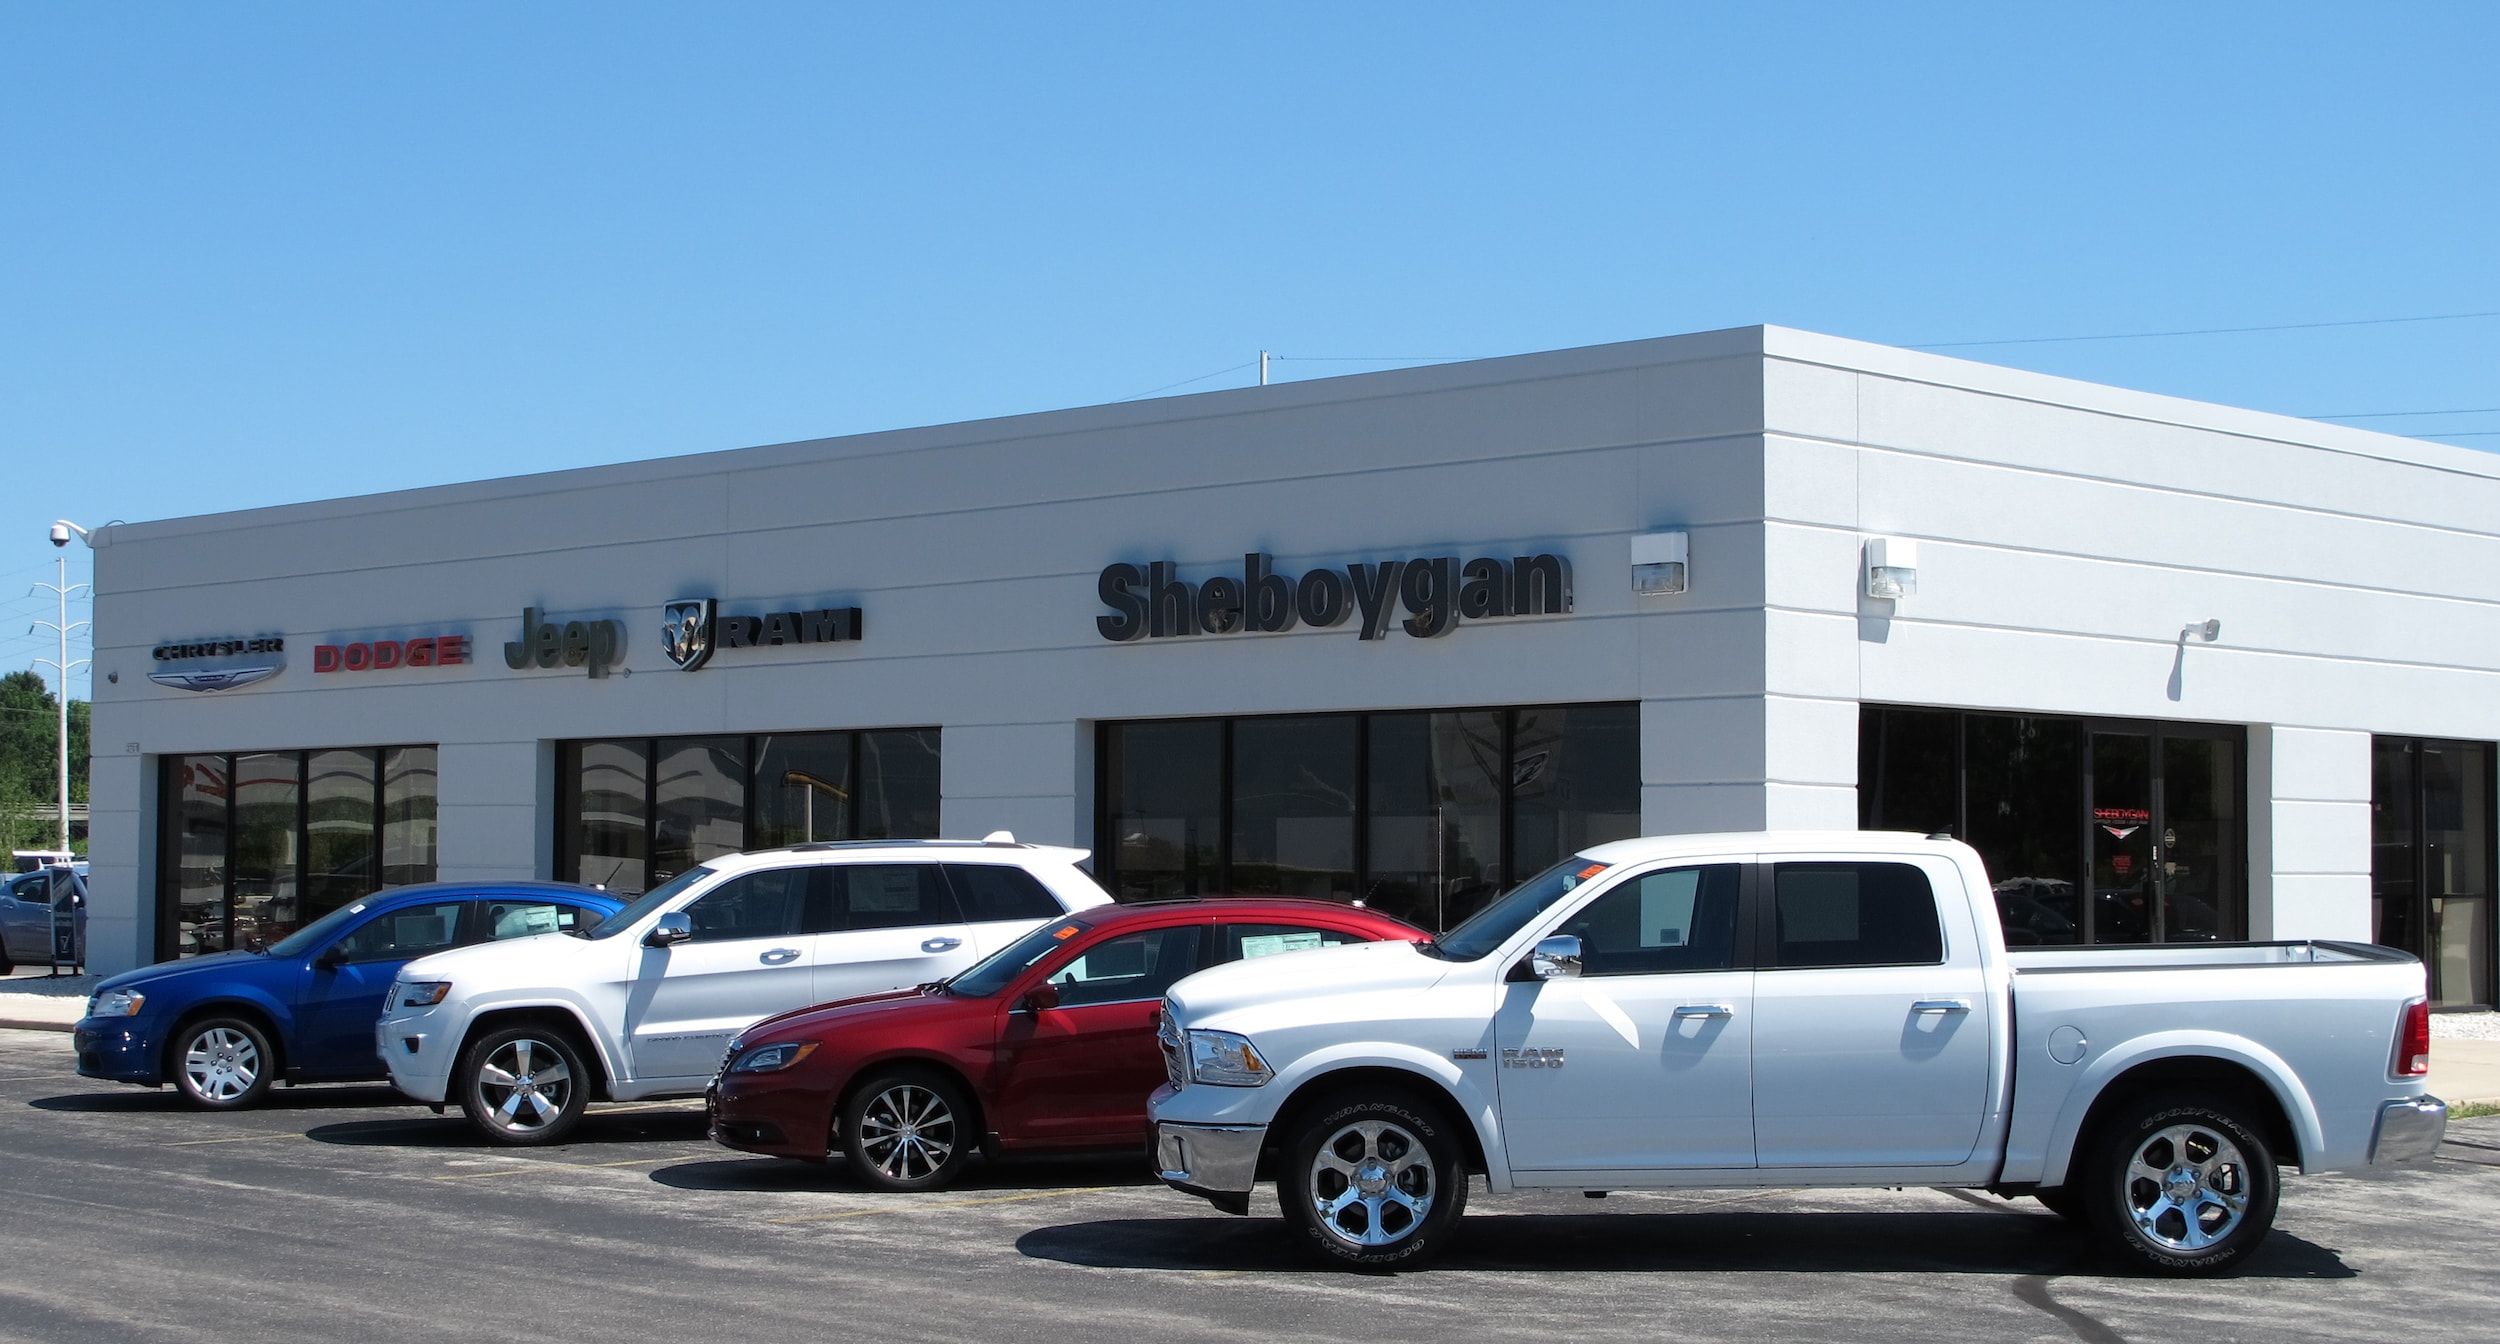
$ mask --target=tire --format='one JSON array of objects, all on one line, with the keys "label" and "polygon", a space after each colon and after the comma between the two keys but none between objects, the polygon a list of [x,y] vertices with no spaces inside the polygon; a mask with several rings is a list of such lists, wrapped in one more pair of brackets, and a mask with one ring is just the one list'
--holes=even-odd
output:
[{"label": "tire", "polygon": [[169,1052],[169,1074],[182,1098],[194,1108],[219,1111],[247,1109],[259,1103],[269,1092],[278,1061],[265,1033],[257,1024],[237,1016],[197,1018],[176,1031]]},{"label": "tire", "polygon": [[1441,1110],[1402,1094],[1348,1095],[1323,1104],[1286,1138],[1288,1153],[1278,1181],[1280,1202],[1295,1236],[1324,1261],[1341,1267],[1380,1270],[1421,1267],[1444,1249],[1465,1206],[1468,1179],[1461,1145]]},{"label": "tire", "polygon": [[587,1106],[592,1080],[578,1043],[569,1032],[531,1023],[492,1030],[473,1041],[460,1059],[455,1076],[459,1103],[470,1122],[492,1143],[509,1146],[533,1146],[559,1143],[577,1126]]},{"label": "tire", "polygon": [[959,1178],[979,1141],[978,1125],[962,1087],[940,1074],[921,1070],[897,1070],[876,1074],[852,1091],[842,1108],[840,1133],[836,1137],[845,1166],[862,1184],[877,1190],[904,1192],[943,1189]]},{"label": "tire", "polygon": [[2168,1092],[2132,1100],[2099,1126],[2079,1183],[2071,1182],[2104,1252],[2138,1270],[2173,1278],[2220,1274],[2241,1263],[2269,1234],[2278,1204],[2279,1176],[2270,1145],[2242,1105],[2205,1092]]},{"label": "tire", "polygon": [[2071,1223],[2082,1225],[2089,1221],[2077,1186],[2069,1185],[2054,1188],[2034,1190],[2033,1197],[2051,1212]]}]

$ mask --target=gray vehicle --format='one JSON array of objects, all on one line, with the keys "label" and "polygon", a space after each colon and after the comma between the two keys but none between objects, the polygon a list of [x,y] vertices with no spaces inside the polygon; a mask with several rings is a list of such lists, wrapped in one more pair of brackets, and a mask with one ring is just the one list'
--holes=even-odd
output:
[{"label": "gray vehicle", "polygon": [[50,963],[53,944],[53,901],[62,895],[72,902],[75,924],[76,964],[83,966],[86,958],[87,918],[84,878],[69,867],[59,866],[0,879],[0,974],[10,971],[20,964],[41,965]]}]

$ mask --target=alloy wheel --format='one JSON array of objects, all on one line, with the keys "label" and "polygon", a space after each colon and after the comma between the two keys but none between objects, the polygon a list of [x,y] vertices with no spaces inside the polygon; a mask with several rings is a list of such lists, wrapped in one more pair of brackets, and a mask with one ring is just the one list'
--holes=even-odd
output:
[{"label": "alloy wheel", "polygon": [[2235,1231],[2248,1211],[2250,1196],[2248,1162],[2237,1146],[2218,1126],[2189,1123],[2170,1125],[2152,1133],[2136,1146],[2125,1175],[2124,1208],[2141,1236],[2172,1252],[2198,1252],[2215,1245]]},{"label": "alloy wheel", "polygon": [[1342,1126],[1319,1147],[1308,1174],[1310,1199],[1320,1227],[1331,1237],[1353,1247],[1376,1248],[1396,1244],[1421,1229],[1438,1196],[1434,1161],[1424,1142],[1403,1126],[1391,1121],[1366,1119]]},{"label": "alloy wheel", "polygon": [[562,1115],[575,1081],[561,1053],[547,1043],[520,1036],[497,1047],[480,1066],[477,1086],[490,1124],[511,1134],[532,1134],[544,1129]]},{"label": "alloy wheel", "polygon": [[957,1119],[947,1100],[931,1089],[915,1083],[897,1083],[876,1094],[861,1112],[856,1139],[870,1165],[893,1181],[924,1180],[945,1166],[957,1148]]}]

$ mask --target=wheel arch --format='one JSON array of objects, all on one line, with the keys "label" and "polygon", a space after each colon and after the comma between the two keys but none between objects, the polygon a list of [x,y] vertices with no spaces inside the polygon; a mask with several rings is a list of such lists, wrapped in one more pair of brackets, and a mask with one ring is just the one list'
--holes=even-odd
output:
[{"label": "wheel arch", "polygon": [[1481,1122],[1445,1080],[1421,1069],[1396,1063],[1348,1062],[1316,1071],[1298,1080],[1277,1110],[1267,1132],[1266,1154],[1271,1158],[1297,1129],[1304,1116],[1339,1094],[1370,1089],[1393,1089],[1419,1093],[1442,1110],[1461,1140],[1467,1171],[1476,1174],[1489,1173],[1487,1136],[1479,1132]]},{"label": "wheel arch", "polygon": [[[456,1062],[464,1058],[476,1041],[489,1032],[513,1026],[536,1025],[570,1035],[595,1073],[591,1094],[594,1099],[609,1099],[611,1079],[615,1076],[602,1041],[577,1011],[568,1006],[556,1004],[498,1006],[474,1014],[451,1058]],[[453,1087],[461,1086],[455,1076]]]},{"label": "wheel arch", "polygon": [[2282,1164],[2300,1166],[2304,1155],[2322,1150],[2322,1132],[2315,1109],[2286,1064],[2258,1047],[2233,1050],[2208,1042],[2142,1051],[2111,1064],[2096,1085],[2077,1088],[2053,1136],[2040,1183],[2044,1187],[2062,1186],[2076,1159],[2110,1115],[2151,1092],[2186,1088],[2203,1089],[2246,1104]]},{"label": "wheel arch", "polygon": [[260,1030],[273,1056],[266,1072],[273,1081],[285,1079],[288,1067],[290,1014],[283,1014],[276,1005],[250,997],[227,995],[194,1003],[177,1014],[158,1051],[159,1079],[170,1082],[177,1076],[176,1053],[189,1030],[200,1021],[216,1017],[233,1017],[247,1020]]},{"label": "wheel arch", "polygon": [[988,1104],[980,1089],[958,1062],[941,1055],[899,1049],[868,1060],[852,1071],[833,1097],[832,1118],[837,1121],[846,1114],[853,1099],[872,1081],[894,1073],[922,1072],[942,1075],[960,1090],[972,1112],[973,1132],[986,1138],[989,1131]]}]

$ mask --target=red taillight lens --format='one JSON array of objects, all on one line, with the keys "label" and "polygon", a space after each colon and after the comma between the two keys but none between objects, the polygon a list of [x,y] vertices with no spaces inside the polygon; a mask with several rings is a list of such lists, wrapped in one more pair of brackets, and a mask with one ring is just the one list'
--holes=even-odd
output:
[{"label": "red taillight lens", "polygon": [[2394,1073],[2399,1076],[2423,1076],[2429,1072],[2431,1044],[2429,1008],[2426,1001],[2418,1000],[2407,1005],[2400,1028]]}]

